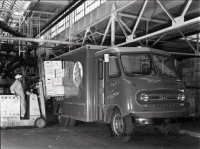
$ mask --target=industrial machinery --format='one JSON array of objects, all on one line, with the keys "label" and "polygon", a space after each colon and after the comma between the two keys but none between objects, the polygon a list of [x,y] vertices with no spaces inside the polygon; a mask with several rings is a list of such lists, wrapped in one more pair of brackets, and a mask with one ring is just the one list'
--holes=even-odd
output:
[{"label": "industrial machinery", "polygon": [[[7,127],[26,126],[35,126],[40,128],[45,127],[46,123],[46,119],[45,108],[44,99],[42,95],[37,96],[36,94],[30,93],[30,95],[27,95],[27,100],[26,98],[27,104],[27,111],[26,116],[24,119],[20,119],[20,96],[6,94],[2,95],[0,95],[0,119],[1,119],[0,123],[0,127],[4,128]],[[38,84],[38,88],[40,91],[40,84]]]}]

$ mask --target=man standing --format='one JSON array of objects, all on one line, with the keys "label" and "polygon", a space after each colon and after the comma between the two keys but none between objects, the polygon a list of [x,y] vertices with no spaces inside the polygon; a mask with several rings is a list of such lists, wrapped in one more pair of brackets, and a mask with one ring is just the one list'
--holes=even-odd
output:
[{"label": "man standing", "polygon": [[11,86],[10,88],[11,92],[12,93],[20,96],[20,108],[21,118],[24,118],[26,111],[26,105],[24,92],[21,81],[22,79],[22,75],[17,74],[15,77],[15,81]]}]

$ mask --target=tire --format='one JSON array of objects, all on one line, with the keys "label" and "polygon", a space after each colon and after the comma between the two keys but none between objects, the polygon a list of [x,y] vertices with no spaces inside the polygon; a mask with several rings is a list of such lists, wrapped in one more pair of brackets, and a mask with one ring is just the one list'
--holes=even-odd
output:
[{"label": "tire", "polygon": [[111,124],[110,122],[112,134],[110,135],[112,136],[116,139],[122,142],[128,142],[131,138],[131,136],[133,128],[133,123],[131,117],[132,116],[128,116],[122,117],[122,116],[119,110],[117,109],[116,108],[113,112],[111,119]]},{"label": "tire", "polygon": [[58,110],[58,121],[61,126],[68,127],[73,127],[75,124],[76,120],[74,120],[70,118],[63,116],[62,115],[64,112],[63,108],[60,106]]},{"label": "tire", "polygon": [[76,120],[70,118],[70,120],[68,126],[69,127],[73,127],[75,125],[76,121]]},{"label": "tire", "polygon": [[37,118],[35,121],[35,127],[40,128],[44,128],[46,125],[46,120],[44,118],[40,117],[41,118]]},{"label": "tire", "polygon": [[163,135],[167,136],[171,135],[169,136],[177,135],[179,133],[180,125],[179,123],[175,123],[173,124],[169,124],[161,125],[156,127],[156,132]]},{"label": "tire", "polygon": [[58,110],[58,123],[62,126],[67,127],[69,123],[69,118],[62,116],[62,115],[64,112],[63,108],[60,106]]}]

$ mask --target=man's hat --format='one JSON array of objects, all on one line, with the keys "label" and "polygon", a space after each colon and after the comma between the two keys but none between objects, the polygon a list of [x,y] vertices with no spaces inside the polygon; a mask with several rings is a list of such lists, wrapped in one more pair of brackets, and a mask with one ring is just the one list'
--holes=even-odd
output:
[{"label": "man's hat", "polygon": [[22,77],[22,75],[18,74],[15,76],[15,79],[18,79]]}]

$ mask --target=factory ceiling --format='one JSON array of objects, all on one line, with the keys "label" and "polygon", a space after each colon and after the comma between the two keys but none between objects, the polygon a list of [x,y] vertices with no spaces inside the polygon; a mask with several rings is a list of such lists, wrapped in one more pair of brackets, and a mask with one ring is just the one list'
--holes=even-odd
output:
[{"label": "factory ceiling", "polygon": [[[21,62],[23,58],[27,59],[27,54],[30,54],[30,51],[33,51],[37,49],[37,43],[14,41],[16,40],[7,40],[2,38],[3,36],[13,38],[18,37],[27,37],[30,39],[38,35],[42,29],[44,31],[48,24],[49,24],[55,20],[55,16],[60,15],[65,9],[74,4],[77,0],[55,0],[57,1],[49,0],[0,0],[0,40],[0,70],[0,74],[8,66],[14,62]],[[26,46],[26,53],[25,58],[22,52],[20,55],[20,50]],[[30,62],[26,63],[30,65]],[[27,60],[22,62],[25,63]]]},{"label": "factory ceiling", "polygon": [[[58,13],[72,1],[58,0],[60,1],[44,0],[1,0],[0,3],[0,24],[1,22],[0,29],[0,35],[2,34],[6,34],[7,32],[15,36],[24,36],[24,34],[27,34],[27,30],[31,30],[27,36],[33,36],[33,35],[38,33],[41,27],[42,28],[49,21],[53,18],[54,15]],[[17,33],[21,32],[21,34]]]},{"label": "factory ceiling", "polygon": [[[13,65],[16,61],[20,62],[17,64],[25,63],[21,59],[23,54],[22,47],[24,49],[26,56],[38,48],[45,49],[50,53],[44,53],[43,61],[48,55],[56,56],[74,48],[77,46],[69,46],[64,43],[56,43],[52,39],[59,41],[61,38],[67,41],[85,44],[92,44],[110,46],[112,40],[111,36],[116,39],[116,45],[120,46],[131,46],[146,45],[171,52],[193,53],[197,48],[199,54],[200,41],[200,19],[199,0],[182,0],[178,1],[168,0],[157,0],[151,1],[147,0],[121,1],[107,1],[106,3],[97,9],[91,11],[91,16],[85,9],[88,8],[85,3],[95,3],[101,1],[95,0],[88,1],[82,0],[0,0],[0,58],[2,61],[2,65],[0,62],[0,67],[9,66],[8,70],[14,69]],[[68,35],[66,25],[68,24],[62,25],[66,27],[64,31],[60,34],[53,36],[44,36],[50,29],[50,35],[54,33],[52,28],[54,28],[74,10],[77,14],[77,16],[84,12],[85,17],[75,21],[69,35],[74,38],[69,39],[64,36]],[[76,11],[84,2],[84,10],[80,11],[81,12]],[[115,27],[114,32],[111,28],[112,20],[115,21]],[[183,23],[178,22],[175,20],[179,17],[183,19]],[[135,33],[136,36],[130,36],[129,32]],[[95,21],[95,17],[99,16],[103,17]],[[188,25],[185,23],[192,21],[192,23]],[[125,3],[122,9],[120,4]],[[29,57],[26,63],[30,64]],[[75,27],[77,31],[72,32]],[[111,3],[116,3],[116,5],[111,5]],[[73,17],[68,17],[70,21]],[[32,39],[37,37],[37,41]],[[38,41],[43,44],[38,45]],[[110,12],[105,15],[106,11]],[[52,41],[55,43],[48,44]],[[52,40],[51,41],[45,40],[46,39]]]}]

